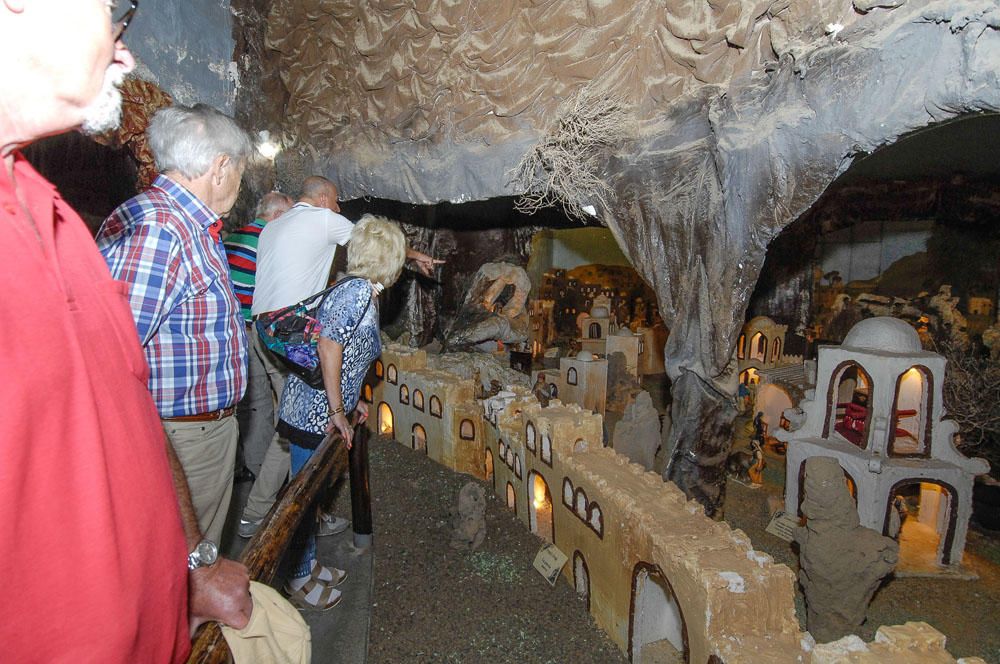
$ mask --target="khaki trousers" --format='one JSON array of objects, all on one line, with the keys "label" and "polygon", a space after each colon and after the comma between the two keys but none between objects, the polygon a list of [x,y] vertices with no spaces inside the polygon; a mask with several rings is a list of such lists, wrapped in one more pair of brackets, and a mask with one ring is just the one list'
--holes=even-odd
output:
[{"label": "khaki trousers", "polygon": [[199,525],[204,537],[218,544],[221,538],[231,499],[234,481],[235,459],[239,433],[237,421],[233,415],[220,420],[205,422],[182,422],[162,421],[163,427],[184,471]]}]

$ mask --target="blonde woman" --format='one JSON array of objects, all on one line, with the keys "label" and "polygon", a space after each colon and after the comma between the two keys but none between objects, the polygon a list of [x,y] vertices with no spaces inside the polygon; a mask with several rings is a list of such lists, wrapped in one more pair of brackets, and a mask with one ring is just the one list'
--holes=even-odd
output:
[{"label": "blonde woman", "polygon": [[[356,409],[362,422],[367,418],[367,404],[359,400],[361,385],[370,365],[381,353],[377,299],[382,290],[392,285],[399,278],[405,259],[407,243],[398,225],[382,217],[366,214],[354,225],[349,244],[348,275],[321,303],[318,314],[322,327],[318,348],[325,390],[313,389],[293,374],[289,376],[282,394],[279,410],[278,433],[290,443],[292,475],[302,468],[328,433],[339,432],[350,449],[353,432],[348,416]],[[315,519],[308,514],[296,538],[292,560],[295,565],[285,589],[294,602],[303,608],[330,609],[341,600],[341,592],[335,588],[346,578],[346,572],[317,564],[315,541]]]}]

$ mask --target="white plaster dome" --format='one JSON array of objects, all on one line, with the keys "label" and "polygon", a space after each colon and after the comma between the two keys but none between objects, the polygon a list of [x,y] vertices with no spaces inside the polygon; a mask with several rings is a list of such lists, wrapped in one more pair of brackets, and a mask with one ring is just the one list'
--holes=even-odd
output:
[{"label": "white plaster dome", "polygon": [[880,316],[863,320],[854,325],[844,339],[843,346],[861,349],[897,353],[919,353],[923,351],[918,334],[914,328],[900,319],[886,316]]},{"label": "white plaster dome", "polygon": [[582,350],[576,354],[576,360],[587,362],[591,362],[595,360],[595,356],[589,351]]},{"label": "white plaster dome", "polygon": [[610,317],[610,313],[608,307],[604,305],[595,305],[592,309],[590,314],[592,318],[606,318]]}]

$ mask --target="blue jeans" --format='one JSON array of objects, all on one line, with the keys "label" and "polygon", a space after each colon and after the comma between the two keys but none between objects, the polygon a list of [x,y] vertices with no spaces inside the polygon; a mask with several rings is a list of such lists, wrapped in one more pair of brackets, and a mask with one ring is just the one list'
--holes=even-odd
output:
[{"label": "blue jeans", "polygon": [[[316,560],[316,543],[315,539],[316,525],[316,508],[314,504],[306,511],[293,539],[291,549],[291,560],[294,566],[291,573],[291,578],[302,578],[310,575],[313,564]],[[315,450],[299,447],[293,443],[289,445],[292,477],[308,462]]]}]

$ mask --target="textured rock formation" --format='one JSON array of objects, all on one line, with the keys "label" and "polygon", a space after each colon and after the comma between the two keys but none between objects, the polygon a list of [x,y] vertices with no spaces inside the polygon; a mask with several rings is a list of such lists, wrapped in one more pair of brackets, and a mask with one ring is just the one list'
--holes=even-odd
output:
[{"label": "textured rock formation", "polygon": [[626,407],[623,419],[619,421],[614,430],[613,439],[613,446],[616,452],[625,456],[631,461],[640,465],[647,470],[653,470],[655,457],[660,441],[659,417],[648,392],[642,391],[637,395],[632,403]]},{"label": "textured rock formation", "polygon": [[468,482],[460,491],[457,508],[452,514],[452,521],[453,533],[451,543],[451,548],[467,550],[475,550],[481,545],[486,535],[485,512],[485,492],[483,486],[476,482]]},{"label": "textured rock formation", "polygon": [[806,525],[795,530],[794,537],[800,548],[800,564],[799,579],[806,599],[808,628],[818,642],[828,642],[850,634],[864,622],[868,605],[883,578],[891,572],[898,560],[899,546],[897,542],[860,525],[858,514],[844,479],[843,470],[834,458],[814,457],[806,460],[804,497],[801,510],[806,519]]}]

